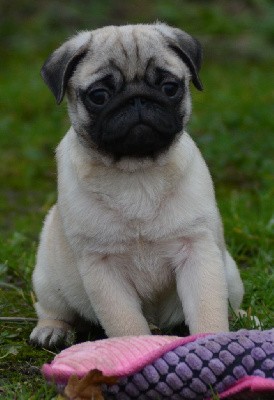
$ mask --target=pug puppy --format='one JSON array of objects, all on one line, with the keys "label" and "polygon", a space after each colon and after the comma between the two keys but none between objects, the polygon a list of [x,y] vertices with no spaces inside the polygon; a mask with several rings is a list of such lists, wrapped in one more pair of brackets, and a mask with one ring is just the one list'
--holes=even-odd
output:
[{"label": "pug puppy", "polygon": [[70,331],[80,326],[83,321],[102,326],[107,336],[140,335],[150,334],[149,324],[153,323],[161,329],[167,329],[185,321],[191,333],[228,331],[228,302],[237,311],[243,298],[243,285],[236,265],[226,248],[221,220],[216,203],[211,176],[199,150],[185,130],[191,111],[190,81],[199,90],[203,90],[199,75],[201,63],[201,47],[198,41],[185,32],[161,23],[147,25],[108,26],[94,31],[81,32],[65,43],[51,55],[42,68],[42,75],[59,104],[66,93],[68,102],[68,110],[72,126],[57,148],[58,176],[58,200],[47,215],[42,232],[33,279],[34,288],[37,298],[36,309],[39,320],[31,335],[31,342],[44,347],[52,347],[66,341]]}]

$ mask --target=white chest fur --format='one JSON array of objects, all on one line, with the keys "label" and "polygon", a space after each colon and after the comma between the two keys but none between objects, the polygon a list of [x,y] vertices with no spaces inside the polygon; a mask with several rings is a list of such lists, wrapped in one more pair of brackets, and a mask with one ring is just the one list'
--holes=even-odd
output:
[{"label": "white chest fur", "polygon": [[[210,176],[197,148],[188,135],[184,134],[181,141],[168,153],[168,157],[145,165],[134,167],[131,163],[120,165],[109,165],[97,159],[80,144],[75,132],[71,129],[58,147],[57,154],[59,170],[59,178],[58,182],[59,192],[58,202],[65,229],[66,234],[71,245],[79,255],[92,252],[104,255],[129,255],[139,267],[149,264],[159,264],[159,254],[164,253],[168,255],[171,243],[173,247],[177,240],[181,240],[180,246],[184,245],[182,241],[205,217],[215,206],[213,190]],[[205,208],[204,196],[211,197]]]}]

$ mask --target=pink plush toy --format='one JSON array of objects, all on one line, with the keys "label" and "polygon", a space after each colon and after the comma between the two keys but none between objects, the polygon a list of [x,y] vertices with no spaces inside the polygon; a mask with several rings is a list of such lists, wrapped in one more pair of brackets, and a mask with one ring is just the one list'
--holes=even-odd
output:
[{"label": "pink plush toy", "polygon": [[228,398],[239,399],[274,399],[274,329],[266,331],[242,330],[236,332],[190,336],[185,338],[166,336],[146,336],[115,338],[77,344],[63,351],[57,355],[51,364],[45,364],[41,371],[49,382],[54,382],[67,399],[112,399],[123,400],[136,399],[140,400],[159,399],[181,400],[192,399]]}]

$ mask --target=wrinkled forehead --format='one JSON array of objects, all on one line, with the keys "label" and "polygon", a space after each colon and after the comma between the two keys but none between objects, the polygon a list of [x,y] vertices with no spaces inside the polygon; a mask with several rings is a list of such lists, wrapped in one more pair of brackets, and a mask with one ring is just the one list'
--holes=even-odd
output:
[{"label": "wrinkled forehead", "polygon": [[189,73],[187,68],[180,58],[168,47],[167,39],[163,32],[155,28],[140,25],[136,26],[127,25],[129,26],[113,27],[111,26],[93,31],[90,45],[90,49],[85,59],[85,62],[80,65],[77,75],[79,82],[86,82],[85,86],[115,71],[122,71],[126,81],[130,81],[143,78],[149,69],[161,68],[181,78]]}]

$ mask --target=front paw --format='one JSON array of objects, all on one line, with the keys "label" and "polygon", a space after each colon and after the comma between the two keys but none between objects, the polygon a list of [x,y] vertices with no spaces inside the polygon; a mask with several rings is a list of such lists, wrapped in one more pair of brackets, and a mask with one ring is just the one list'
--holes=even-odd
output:
[{"label": "front paw", "polygon": [[30,344],[35,346],[42,347],[48,349],[57,348],[61,348],[66,347],[73,344],[74,340],[74,334],[72,330],[66,326],[58,326],[44,325],[40,326],[39,323],[33,330],[30,336]]}]

